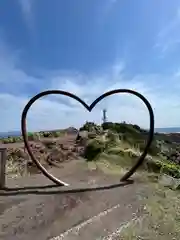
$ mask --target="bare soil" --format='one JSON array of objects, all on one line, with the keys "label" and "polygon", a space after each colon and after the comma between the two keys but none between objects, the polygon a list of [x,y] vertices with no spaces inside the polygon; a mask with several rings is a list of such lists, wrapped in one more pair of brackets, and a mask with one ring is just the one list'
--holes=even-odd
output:
[{"label": "bare soil", "polygon": [[[53,187],[45,189],[28,189],[28,186],[44,186],[52,183],[43,176],[39,174],[17,179],[7,178],[7,186],[10,188],[24,187],[24,190],[0,191],[0,239],[8,240],[12,239],[16,240],[23,239],[37,239],[41,240],[50,239],[63,233],[98,214],[117,205],[119,209],[114,216],[114,222],[112,214],[110,218],[103,219],[104,223],[99,224],[99,228],[97,230],[97,221],[92,231],[82,229],[77,236],[73,231],[62,239],[86,239],[96,239],[96,237],[105,236],[110,231],[114,231],[117,226],[122,222],[131,220],[132,216],[140,205],[137,195],[139,189],[143,189],[143,184],[138,184],[123,186],[113,189],[98,191],[71,193],[61,191],[71,188],[79,188],[91,186],[96,187],[115,183],[119,183],[119,176],[115,175],[109,175],[105,174],[100,170],[89,170],[87,165],[84,161],[78,160],[63,164],[62,168],[58,170],[52,167],[51,172],[65,181],[70,183],[70,187]],[[106,224],[106,231],[104,231],[104,224]]]},{"label": "bare soil", "polygon": [[[65,136],[57,138],[43,138],[39,141],[29,141],[33,153],[35,157],[39,160],[42,165],[48,169],[54,166],[58,168],[61,168],[61,163],[78,159],[80,157],[83,146],[77,145],[75,141],[76,137],[73,133]],[[5,147],[7,150],[7,171],[8,175],[12,174],[23,175],[40,173],[35,164],[31,160],[22,142],[16,143],[1,144],[0,147]]]}]

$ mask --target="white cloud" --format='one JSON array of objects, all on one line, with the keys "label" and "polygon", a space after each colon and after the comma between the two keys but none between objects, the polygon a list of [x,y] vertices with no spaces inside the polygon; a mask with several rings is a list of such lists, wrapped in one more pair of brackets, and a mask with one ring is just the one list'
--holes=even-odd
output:
[{"label": "white cloud", "polygon": [[[180,87],[179,78],[174,73],[170,76],[165,76],[158,74],[139,75],[135,76],[131,79],[126,79],[124,73],[126,65],[122,61],[114,63],[106,72],[99,74],[86,75],[82,73],[64,72],[47,73],[47,77],[40,79],[31,76],[21,69],[17,67],[18,56],[7,51],[0,45],[0,80],[1,84],[0,95],[1,122],[0,127],[0,131],[20,130],[20,120],[22,111],[25,105],[32,96],[32,92],[28,91],[34,88],[33,92],[43,91],[49,89],[57,89],[66,90],[78,95],[89,104],[93,101],[100,95],[109,90],[120,88],[126,88],[136,90],[145,96],[150,102],[154,110],[156,127],[178,126],[180,121],[180,98],[179,94]],[[149,122],[148,113],[146,108],[141,101],[137,97],[126,94],[116,96],[111,96],[99,103],[90,114],[78,103],[71,99],[64,97],[51,96],[43,98],[33,105],[28,115],[27,126],[30,131],[35,130],[57,128],[62,128],[70,126],[79,126],[87,120],[101,122],[102,118],[102,109],[106,107],[109,121],[124,121],[136,123],[144,127],[149,127]]]},{"label": "white cloud", "polygon": [[[149,124],[148,113],[145,107],[141,102],[142,101],[133,96],[129,96],[125,94],[117,96],[110,96],[107,100],[100,102],[91,113],[89,113],[77,103],[73,100],[69,100],[64,97],[61,97],[62,101],[60,99],[45,97],[41,100],[38,100],[32,107],[28,115],[28,129],[31,130],[57,128],[61,128],[71,126],[79,126],[86,120],[92,120],[100,123],[102,116],[102,110],[105,106],[108,110],[107,114],[110,121],[126,121],[135,123],[147,128]],[[56,80],[52,79],[51,80],[54,89],[68,90],[85,100],[90,104],[96,97],[108,90],[118,88],[127,88],[135,90],[143,94],[150,102],[155,112],[156,127],[172,125],[178,125],[180,120],[180,116],[177,112],[177,105],[180,99],[178,95],[173,95],[168,97],[159,95],[156,91],[156,89],[151,88],[146,82],[142,82],[140,77],[127,82],[122,79],[113,79],[112,83],[107,81],[108,77],[107,75],[105,80],[103,77],[99,82],[99,78],[94,78],[92,82],[88,81],[83,84],[78,83],[77,79],[70,76],[68,80],[66,80],[62,83],[62,76],[56,78]],[[20,128],[20,118],[23,108],[29,99],[28,97],[16,96],[9,94],[0,94],[0,102],[2,118],[1,119],[1,127],[0,131],[6,131]],[[74,101],[75,105],[71,105]],[[70,103],[70,105],[65,103]]]}]

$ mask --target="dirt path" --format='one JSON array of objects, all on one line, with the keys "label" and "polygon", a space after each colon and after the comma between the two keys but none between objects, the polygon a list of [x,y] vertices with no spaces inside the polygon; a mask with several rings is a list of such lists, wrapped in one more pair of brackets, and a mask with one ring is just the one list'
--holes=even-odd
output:
[{"label": "dirt path", "polygon": [[[99,191],[75,193],[60,193],[61,188],[56,187],[49,189],[34,190],[34,195],[0,196],[0,239],[8,240],[12,239],[17,240],[21,239],[26,240],[37,239],[41,240],[52,239],[84,239],[88,240],[106,236],[117,229],[119,225],[131,220],[140,204],[138,197],[138,190],[143,188],[143,184],[133,184],[103,191]],[[119,183],[119,177],[106,175],[98,170],[91,171],[87,169],[87,165],[80,161],[76,161],[66,164],[59,170],[51,170],[58,176],[62,176],[63,180],[71,184],[72,187],[93,186],[102,185],[106,184]],[[12,188],[15,187],[33,186],[51,184],[48,179],[41,175],[37,175],[29,178],[13,180],[14,179],[7,179],[7,185]],[[46,194],[40,196],[39,191],[46,191]],[[49,192],[54,193],[50,195]],[[53,238],[59,236],[61,237],[55,238]]]}]

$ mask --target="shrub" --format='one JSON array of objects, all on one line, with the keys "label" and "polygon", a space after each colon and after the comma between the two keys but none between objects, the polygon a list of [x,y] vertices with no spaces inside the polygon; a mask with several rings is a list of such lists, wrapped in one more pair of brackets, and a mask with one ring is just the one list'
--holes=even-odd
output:
[{"label": "shrub", "polygon": [[49,132],[43,132],[43,136],[44,138],[51,137],[52,137],[52,134]]},{"label": "shrub", "polygon": [[[157,156],[161,151],[161,147],[159,147],[156,143],[156,141],[153,141],[148,151],[149,154],[153,156]],[[144,151],[144,149],[146,145],[146,141],[144,140],[145,141],[140,141],[138,142],[139,148],[141,151]]]},{"label": "shrub", "polygon": [[28,134],[28,139],[29,141],[33,141],[34,139],[34,134],[30,132]]},{"label": "shrub", "polygon": [[88,138],[91,139],[97,138],[95,137],[97,136],[96,133],[92,132],[91,132],[88,133]]},{"label": "shrub", "polygon": [[53,131],[55,132],[52,132],[52,137],[55,137],[56,138],[61,136],[62,134],[63,133],[56,131],[58,132]]},{"label": "shrub", "polygon": [[84,156],[87,160],[88,161],[96,160],[95,159],[100,153],[102,153],[105,148],[105,143],[103,141],[96,139],[92,139],[94,140],[90,140],[87,145],[85,149]]},{"label": "shrub", "polygon": [[81,131],[85,131],[92,132],[94,129],[96,125],[94,124],[96,123],[91,122],[87,122],[78,130]]}]

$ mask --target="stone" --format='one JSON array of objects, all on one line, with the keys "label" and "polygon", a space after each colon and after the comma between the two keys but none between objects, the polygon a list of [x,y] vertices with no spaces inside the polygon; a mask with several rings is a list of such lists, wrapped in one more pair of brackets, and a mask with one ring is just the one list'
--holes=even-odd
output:
[{"label": "stone", "polygon": [[180,179],[173,178],[173,177],[166,174],[163,174],[163,175],[159,177],[159,183],[165,187],[167,187],[174,190],[180,189]]}]

